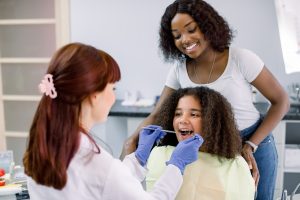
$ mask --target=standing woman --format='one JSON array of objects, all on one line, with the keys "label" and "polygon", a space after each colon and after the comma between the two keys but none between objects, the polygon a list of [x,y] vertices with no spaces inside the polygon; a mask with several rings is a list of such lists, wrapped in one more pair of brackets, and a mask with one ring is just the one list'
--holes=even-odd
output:
[{"label": "standing woman", "polygon": [[106,121],[109,111],[115,100],[114,89],[115,82],[120,80],[120,70],[115,60],[108,54],[91,46],[78,43],[73,43],[63,47],[55,54],[50,63],[47,73],[39,86],[43,95],[36,112],[30,129],[29,142],[23,160],[25,172],[28,176],[28,187],[30,199],[43,200],[68,199],[72,200],[93,199],[111,200],[124,199],[138,200],[143,199],[174,199],[182,183],[182,172],[186,165],[196,160],[198,150],[201,144],[201,137],[196,137],[182,142],[174,152],[174,156],[152,193],[145,192],[140,183],[145,177],[146,171],[145,166],[154,142],[164,136],[160,126],[150,126],[151,130],[143,129],[140,133],[139,145],[136,151],[125,158],[122,164],[121,160],[115,159],[93,140],[89,133],[94,124]]},{"label": "standing woman", "polygon": [[[122,156],[123,155],[133,151],[138,137],[137,131],[143,126],[153,123],[162,104],[167,97],[179,88],[199,86],[205,86],[220,92],[224,96],[225,96],[232,106],[237,124],[243,139],[243,148],[242,153],[252,170],[252,175],[258,185],[258,194],[257,199],[262,200],[269,200],[273,199],[278,159],[274,141],[271,132],[289,109],[289,103],[288,96],[280,84],[257,55],[249,50],[230,46],[232,37],[232,32],[223,17],[221,17],[215,9],[203,0],[177,0],[167,7],[161,19],[160,33],[160,48],[166,61],[178,61],[178,64],[174,66],[169,72],[166,83],[159,100],[154,110],[141,124],[135,133],[125,143]],[[253,104],[251,86],[253,86],[265,97],[270,101],[271,105],[266,115],[262,118]]]}]

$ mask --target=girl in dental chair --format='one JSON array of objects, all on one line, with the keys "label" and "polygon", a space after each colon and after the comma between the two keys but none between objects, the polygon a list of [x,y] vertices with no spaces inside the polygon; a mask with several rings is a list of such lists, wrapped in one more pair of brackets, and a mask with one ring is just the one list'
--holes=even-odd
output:
[{"label": "girl in dental chair", "polygon": [[165,162],[168,161],[177,143],[196,134],[200,134],[204,139],[204,143],[199,150],[199,157],[197,161],[187,166],[183,178],[183,183],[176,199],[183,200],[189,199],[206,200],[212,200],[216,199],[221,200],[253,200],[255,195],[255,184],[250,172],[248,165],[241,155],[242,142],[237,128],[234,119],[230,104],[227,101],[220,93],[206,87],[189,88],[181,89],[176,91],[167,99],[162,108],[157,119],[156,123],[165,129],[174,130],[177,134],[168,133],[158,147],[153,148],[149,158],[147,166],[149,170],[146,180],[147,190],[151,190],[155,182],[162,173],[165,167]]}]

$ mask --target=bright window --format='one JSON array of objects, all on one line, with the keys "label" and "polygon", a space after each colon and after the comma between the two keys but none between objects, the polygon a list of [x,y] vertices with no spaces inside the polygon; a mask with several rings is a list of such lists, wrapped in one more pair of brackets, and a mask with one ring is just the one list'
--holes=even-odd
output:
[{"label": "bright window", "polygon": [[275,0],[276,10],[278,21],[279,31],[282,50],[286,73],[289,74],[295,72],[300,72],[300,13],[299,15],[300,7],[300,0]]}]

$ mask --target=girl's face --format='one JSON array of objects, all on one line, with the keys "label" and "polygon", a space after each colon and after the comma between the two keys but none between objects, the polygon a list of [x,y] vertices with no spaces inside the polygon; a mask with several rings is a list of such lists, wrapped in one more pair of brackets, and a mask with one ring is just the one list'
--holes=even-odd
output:
[{"label": "girl's face", "polygon": [[206,40],[203,33],[201,31],[194,19],[188,14],[181,13],[177,13],[174,17],[171,22],[171,28],[174,39],[175,44],[178,49],[184,54],[190,57],[191,58],[195,58],[199,57],[202,53],[209,45],[209,41]]},{"label": "girl's face", "polygon": [[176,138],[177,136],[178,141],[181,141],[188,138],[193,136],[193,135],[197,133],[201,135],[202,129],[201,106],[199,100],[193,96],[183,96],[178,102],[177,107],[175,111],[173,122],[173,126],[176,133]]}]

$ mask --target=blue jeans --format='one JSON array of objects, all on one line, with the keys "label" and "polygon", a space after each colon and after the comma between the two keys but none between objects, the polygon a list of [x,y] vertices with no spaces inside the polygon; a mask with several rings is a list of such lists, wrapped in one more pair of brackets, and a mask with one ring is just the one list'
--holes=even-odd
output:
[{"label": "blue jeans", "polygon": [[[275,185],[277,172],[278,158],[277,152],[273,136],[271,132],[259,145],[257,150],[254,154],[255,159],[257,163],[260,175],[260,179],[258,185],[257,193],[257,197],[256,200],[273,200]],[[262,116],[256,123],[240,132],[243,140],[244,141],[249,139],[261,123],[262,119]]]}]

